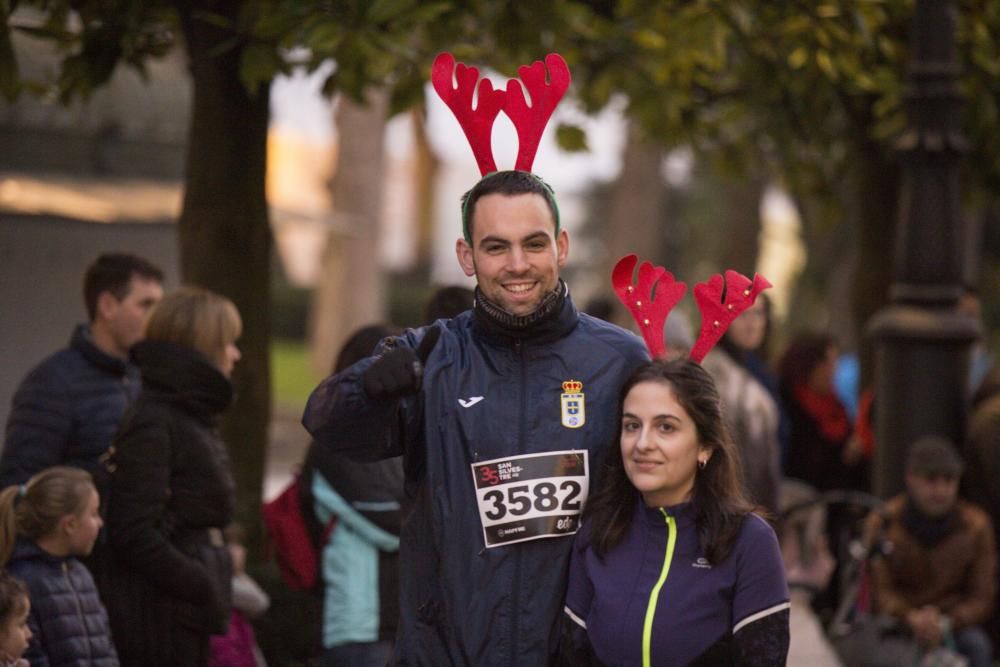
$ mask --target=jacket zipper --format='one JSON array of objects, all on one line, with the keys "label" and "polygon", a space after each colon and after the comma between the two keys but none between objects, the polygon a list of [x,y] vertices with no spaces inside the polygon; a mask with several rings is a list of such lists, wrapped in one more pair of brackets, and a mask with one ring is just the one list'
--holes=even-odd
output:
[{"label": "jacket zipper", "polygon": [[642,651],[643,667],[651,667],[651,641],[653,622],[660,591],[667,578],[671,564],[677,536],[676,522],[674,517],[668,516],[664,509],[659,508],[665,519],[668,536],[665,554],[660,576],[650,594],[645,617],[642,641]]},{"label": "jacket zipper", "polygon": [[[80,601],[78,592],[72,582],[69,572],[69,565],[65,560],[62,564],[63,573],[69,587],[73,594],[79,616],[84,628],[86,629],[86,619]],[[87,659],[84,664],[91,664],[91,648],[89,636],[84,636],[84,641],[86,645],[87,653]]]},{"label": "jacket zipper", "polygon": [[[511,644],[510,663],[513,667],[517,666],[517,649],[519,637],[519,592],[521,588],[522,549],[514,549],[514,579],[512,591],[512,599],[513,607],[512,611]],[[526,367],[522,343],[519,339],[515,344],[515,350],[518,356],[520,371],[520,408],[518,434],[517,453],[522,455],[525,451],[526,423]]]}]

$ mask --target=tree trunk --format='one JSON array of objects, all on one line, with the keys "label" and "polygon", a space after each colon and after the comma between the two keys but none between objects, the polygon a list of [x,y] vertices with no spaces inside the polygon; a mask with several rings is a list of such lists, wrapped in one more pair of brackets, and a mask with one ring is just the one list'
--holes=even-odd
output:
[{"label": "tree trunk", "polygon": [[434,223],[434,204],[435,182],[439,165],[439,161],[431,146],[427,135],[426,112],[425,107],[418,107],[411,112],[413,121],[415,154],[415,187],[414,192],[417,227],[417,253],[416,266],[418,275],[430,276],[433,259]]},{"label": "tree trunk", "polygon": [[722,223],[726,241],[720,257],[721,262],[720,267],[724,270],[735,270],[751,278],[756,269],[760,249],[761,219],[761,201],[765,186],[765,180],[749,177],[726,182],[721,194],[724,199],[724,219]]},{"label": "tree trunk", "polygon": [[243,333],[239,343],[243,356],[232,377],[237,396],[223,423],[223,435],[229,447],[237,489],[237,518],[247,531],[248,546],[259,546],[261,537],[259,508],[268,443],[268,427],[271,409],[269,366],[270,315],[269,264],[271,238],[265,194],[266,146],[269,112],[269,87],[265,85],[253,94],[247,91],[239,78],[242,44],[220,48],[233,34],[197,17],[196,11],[205,9],[235,21],[241,2],[215,2],[209,7],[177,3],[193,80],[193,106],[187,152],[185,196],[178,228],[182,280],[205,287],[232,299],[243,317]]},{"label": "tree trunk", "polygon": [[[635,125],[631,124],[628,130],[620,174],[611,192],[610,214],[604,231],[607,256],[605,264],[600,275],[605,277],[602,286],[607,290],[613,264],[624,255],[634,253],[639,254],[641,260],[647,260],[657,264],[665,263],[661,255],[663,230],[665,186],[661,173],[663,150],[659,144],[642,138]],[[630,319],[622,308],[616,318],[624,326],[629,326]]]},{"label": "tree trunk", "polygon": [[353,330],[385,319],[384,279],[378,256],[378,242],[383,200],[383,142],[389,94],[379,89],[369,94],[366,106],[357,104],[345,96],[339,100],[336,115],[338,134],[337,166],[332,185],[334,211],[344,231],[330,234],[324,253],[319,283],[314,291],[311,313],[311,350],[313,368],[324,375],[330,372],[339,349]]},{"label": "tree trunk", "polygon": [[[663,151],[661,145],[641,139],[634,126],[630,126],[624,151],[622,169],[613,191],[611,211],[606,240],[609,253],[609,259],[612,264],[624,254],[639,252],[646,259],[656,261],[662,236],[663,200],[665,188],[661,174]],[[606,274],[610,275],[610,264]]]}]

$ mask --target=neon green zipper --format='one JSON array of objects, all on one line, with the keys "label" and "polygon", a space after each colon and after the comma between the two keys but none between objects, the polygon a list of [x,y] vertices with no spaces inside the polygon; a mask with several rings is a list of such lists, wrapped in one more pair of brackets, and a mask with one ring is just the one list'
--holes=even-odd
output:
[{"label": "neon green zipper", "polygon": [[643,667],[651,667],[651,640],[653,621],[659,593],[668,575],[675,546],[677,533],[675,519],[667,514],[661,507],[660,512],[663,514],[668,531],[667,545],[662,570],[659,578],[651,592],[644,621],[642,654],[643,658]]}]

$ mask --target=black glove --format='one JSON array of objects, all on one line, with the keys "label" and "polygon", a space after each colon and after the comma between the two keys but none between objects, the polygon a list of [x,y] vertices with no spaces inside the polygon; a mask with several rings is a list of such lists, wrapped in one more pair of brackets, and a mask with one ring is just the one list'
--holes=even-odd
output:
[{"label": "black glove", "polygon": [[427,330],[416,351],[408,347],[400,347],[387,352],[372,364],[363,374],[361,379],[364,391],[371,399],[382,399],[395,398],[415,394],[420,390],[424,364],[437,342],[441,332],[439,326],[434,326]]}]

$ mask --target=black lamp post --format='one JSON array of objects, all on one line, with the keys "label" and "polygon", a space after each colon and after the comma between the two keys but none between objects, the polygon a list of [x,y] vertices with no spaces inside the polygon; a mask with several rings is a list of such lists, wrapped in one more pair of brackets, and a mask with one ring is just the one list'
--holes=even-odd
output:
[{"label": "black lamp post", "polygon": [[869,323],[869,332],[876,340],[875,400],[876,442],[873,491],[885,498],[902,490],[907,447],[917,438],[928,433],[946,436],[961,446],[967,407],[968,354],[978,326],[974,320],[955,311],[962,292],[965,231],[959,208],[959,163],[966,146],[959,129],[959,98],[956,81],[959,72],[955,44],[956,11],[953,0],[918,0],[913,20],[907,94],[909,127],[897,146],[903,160],[903,181],[889,305],[875,315]]}]

